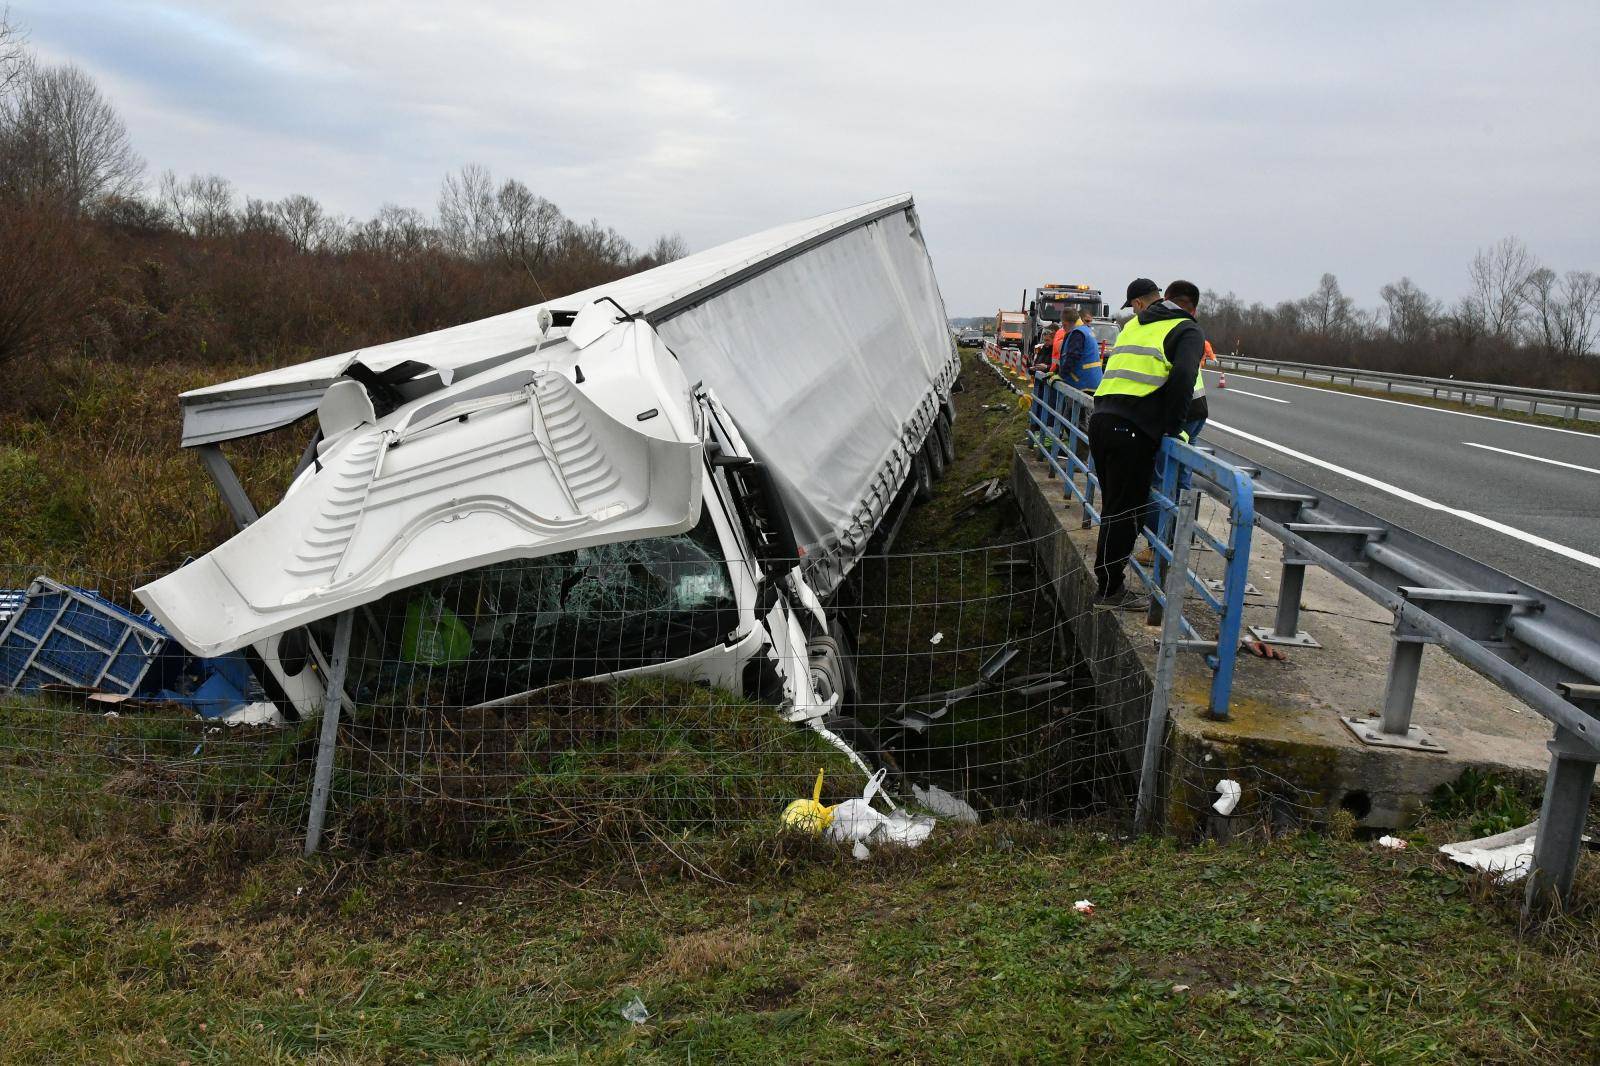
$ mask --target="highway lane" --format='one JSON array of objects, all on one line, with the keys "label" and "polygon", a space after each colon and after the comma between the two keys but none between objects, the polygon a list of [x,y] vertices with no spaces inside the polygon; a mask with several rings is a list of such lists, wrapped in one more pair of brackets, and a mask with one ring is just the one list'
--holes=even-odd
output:
[{"label": "highway lane", "polygon": [[1227,389],[1217,388],[1217,373],[1206,373],[1211,420],[1203,437],[1481,560],[1596,613],[1600,613],[1600,434],[1564,431],[1488,416],[1472,415],[1229,372]]},{"label": "highway lane", "polygon": [[[1314,371],[1302,371],[1283,367],[1275,374],[1264,366],[1260,371],[1250,369],[1244,372],[1259,373],[1286,380],[1303,381],[1313,383],[1335,381],[1345,384],[1349,379],[1343,372],[1332,374]],[[1506,398],[1502,402],[1505,410],[1527,412],[1535,406],[1544,415],[1570,416],[1570,407],[1547,400],[1533,402],[1523,399]],[[1390,381],[1388,387],[1393,394],[1439,398],[1438,391],[1430,387]],[[1384,393],[1386,383],[1380,379],[1363,378],[1357,369],[1356,373],[1360,386]],[[1600,423],[1600,407],[1578,406],[1578,418]],[[1492,397],[1474,395],[1472,405],[1488,410],[1494,410]],[[1444,398],[1464,402],[1459,394],[1446,390],[1448,394]],[[1594,430],[1600,433],[1600,424]]]}]

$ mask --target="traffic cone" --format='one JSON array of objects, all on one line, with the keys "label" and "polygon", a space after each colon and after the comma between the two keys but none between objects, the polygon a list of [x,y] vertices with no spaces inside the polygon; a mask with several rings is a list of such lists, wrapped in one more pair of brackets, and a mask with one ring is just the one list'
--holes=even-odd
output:
[{"label": "traffic cone", "polygon": [[1219,378],[1218,389],[1226,389],[1226,377],[1224,372],[1219,372]]}]

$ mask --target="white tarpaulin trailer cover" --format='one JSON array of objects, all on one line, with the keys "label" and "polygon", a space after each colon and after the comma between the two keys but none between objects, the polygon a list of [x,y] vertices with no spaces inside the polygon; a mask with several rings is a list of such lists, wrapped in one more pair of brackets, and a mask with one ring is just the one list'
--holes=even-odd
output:
[{"label": "white tarpaulin trailer cover", "polygon": [[[814,585],[825,593],[854,562],[910,470],[913,452],[924,441],[960,367],[910,195],[903,195],[764,231],[609,284],[488,319],[183,393],[184,446],[205,446],[278,428],[315,412],[331,385],[359,363],[368,373],[388,373],[406,399],[453,394],[509,364],[569,377],[590,395],[610,375],[593,373],[603,345],[579,355],[586,342],[539,323],[569,324],[580,312],[604,309],[648,324],[676,359],[687,382],[709,386],[735,420],[752,453],[765,462],[786,503]],[[552,549],[535,538],[526,545],[530,556]],[[580,358],[593,383],[573,371]]]}]

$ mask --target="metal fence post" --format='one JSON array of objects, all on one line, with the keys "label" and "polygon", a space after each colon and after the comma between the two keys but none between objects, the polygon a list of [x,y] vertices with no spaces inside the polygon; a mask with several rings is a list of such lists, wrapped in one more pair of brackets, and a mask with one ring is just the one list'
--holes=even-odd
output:
[{"label": "metal fence post", "polygon": [[331,658],[327,675],[316,765],[304,850],[306,857],[317,851],[323,829],[329,795],[338,728],[338,722],[343,700],[343,685],[347,670],[354,612],[346,611],[338,616]]},{"label": "metal fence post", "polygon": [[[1551,756],[1524,902],[1524,915],[1540,911],[1558,901],[1565,903],[1573,882],[1581,852],[1582,837],[1600,751],[1565,728],[1558,726],[1548,746]],[[1600,711],[1600,685],[1561,685],[1569,701],[1592,714]]]},{"label": "metal fence post", "polygon": [[1306,631],[1300,629],[1298,623],[1306,570],[1311,561],[1292,555],[1286,546],[1280,576],[1278,599],[1273,626],[1269,630],[1266,626],[1253,625],[1248,628],[1251,638],[1262,643],[1314,648],[1321,647],[1320,643]]},{"label": "metal fence post", "polygon": [[1188,585],[1188,556],[1193,527],[1193,489],[1185,489],[1177,501],[1177,523],[1172,562],[1166,571],[1163,591],[1167,601],[1157,655],[1151,705],[1144,745],[1135,821],[1136,829],[1148,832],[1154,823],[1156,797],[1158,789],[1162,747],[1164,743],[1177,658],[1182,640],[1183,605]]},{"label": "metal fence post", "polygon": [[1384,733],[1396,736],[1408,734],[1425,643],[1419,640],[1405,638],[1396,627],[1392,654],[1387,674],[1382,709],[1382,728]]}]

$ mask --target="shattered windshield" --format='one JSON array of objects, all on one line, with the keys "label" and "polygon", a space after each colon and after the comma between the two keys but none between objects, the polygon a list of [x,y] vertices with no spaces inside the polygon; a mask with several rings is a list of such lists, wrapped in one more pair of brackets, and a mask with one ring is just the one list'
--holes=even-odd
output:
[{"label": "shattered windshield", "polygon": [[512,695],[564,679],[579,678],[673,661],[720,643],[737,629],[739,617],[731,580],[707,512],[689,533],[584,548],[537,559],[495,564],[397,592],[360,611],[351,651],[358,699],[466,705]]}]

